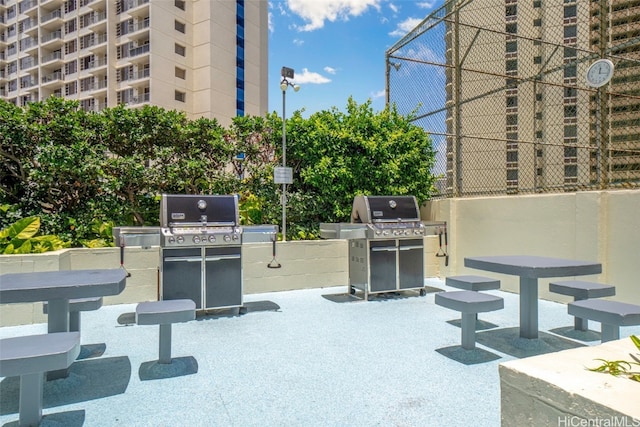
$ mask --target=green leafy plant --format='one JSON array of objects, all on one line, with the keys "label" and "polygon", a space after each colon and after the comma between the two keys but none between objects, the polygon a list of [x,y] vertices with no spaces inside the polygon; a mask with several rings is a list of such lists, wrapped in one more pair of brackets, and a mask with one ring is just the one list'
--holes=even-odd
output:
[{"label": "green leafy plant", "polygon": [[5,229],[0,230],[0,253],[5,254],[18,254],[39,253],[61,249],[69,246],[69,243],[63,241],[55,235],[45,235],[37,236],[40,229],[40,217],[28,217],[19,220]]},{"label": "green leafy plant", "polygon": [[[638,356],[631,354],[630,355],[636,362],[632,362],[624,360],[617,360],[613,361],[602,359],[595,359],[602,362],[602,364],[594,368],[587,368],[591,371],[596,372],[608,373],[614,376],[625,376],[630,379],[635,381],[640,382],[640,371],[632,371],[634,365],[640,366],[640,353]],[[638,350],[640,350],[640,338],[631,334],[630,338]]]}]

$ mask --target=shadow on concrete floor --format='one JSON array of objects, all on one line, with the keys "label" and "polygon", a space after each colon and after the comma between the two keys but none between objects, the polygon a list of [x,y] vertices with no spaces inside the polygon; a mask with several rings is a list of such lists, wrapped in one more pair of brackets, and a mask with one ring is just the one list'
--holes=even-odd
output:
[{"label": "shadow on concrete floor", "polygon": [[142,363],[138,371],[140,380],[144,381],[151,380],[171,378],[194,374],[198,372],[198,364],[195,358],[191,356],[182,357],[172,358],[171,363],[165,364],[160,363],[156,360]]},{"label": "shadow on concrete floor", "polygon": [[539,337],[535,339],[520,338],[519,333],[519,327],[505,328],[482,331],[476,334],[476,341],[485,346],[505,354],[520,358],[549,353],[584,346],[583,344],[544,332],[539,332]]},{"label": "shadow on concrete floor", "polygon": [[[38,427],[79,427],[83,426],[85,419],[85,410],[77,410],[75,411],[69,411],[57,413],[43,415],[42,419]],[[17,420],[6,423],[2,427],[19,427],[19,421]]]},{"label": "shadow on concrete floor", "polygon": [[435,351],[453,360],[467,365],[471,365],[493,361],[502,357],[498,355],[477,347],[473,349],[465,349],[458,345],[454,346],[436,349]]},{"label": "shadow on concrete floor", "polygon": [[[48,408],[107,397],[124,393],[128,386],[131,374],[131,363],[127,356],[81,360],[73,363],[69,369],[69,375],[65,378],[58,379],[44,382],[43,389],[43,408]],[[19,412],[20,377],[6,377],[0,384],[0,414],[4,415]]]},{"label": "shadow on concrete floor", "polygon": [[552,333],[575,340],[587,342],[597,341],[601,341],[601,336],[600,332],[589,330],[585,331],[577,330],[572,326],[565,327],[561,327],[549,330]]}]

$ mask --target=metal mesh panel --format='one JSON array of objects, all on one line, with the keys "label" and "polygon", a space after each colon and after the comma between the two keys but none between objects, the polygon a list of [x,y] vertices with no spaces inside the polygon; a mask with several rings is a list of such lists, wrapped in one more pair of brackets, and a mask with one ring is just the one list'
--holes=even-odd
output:
[{"label": "metal mesh panel", "polygon": [[[559,0],[474,0],[451,0],[427,17],[424,21],[386,52],[387,70],[387,100],[431,134],[438,154],[435,173],[443,176],[439,183],[440,197],[564,191],[640,186],[640,0],[579,1]],[[610,82],[598,88],[586,83],[586,73],[592,62],[602,58],[611,60],[616,69]]]}]

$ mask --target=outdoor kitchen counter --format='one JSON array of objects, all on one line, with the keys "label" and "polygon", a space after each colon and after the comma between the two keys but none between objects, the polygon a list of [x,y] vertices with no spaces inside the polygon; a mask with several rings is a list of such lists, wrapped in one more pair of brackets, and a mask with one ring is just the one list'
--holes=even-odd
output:
[{"label": "outdoor kitchen counter", "polygon": [[493,256],[464,258],[464,263],[466,267],[492,272],[520,276],[520,337],[532,339],[538,338],[538,278],[565,277],[596,274],[602,273],[602,264],[595,262],[536,256],[518,255],[514,256]]}]

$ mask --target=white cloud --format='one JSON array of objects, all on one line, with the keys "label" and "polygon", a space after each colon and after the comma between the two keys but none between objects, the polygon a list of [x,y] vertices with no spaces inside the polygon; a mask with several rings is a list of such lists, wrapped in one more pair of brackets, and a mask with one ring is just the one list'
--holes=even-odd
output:
[{"label": "white cloud", "polygon": [[386,93],[386,90],[383,89],[372,93],[371,96],[372,99],[376,99],[380,98],[385,97]]},{"label": "white cloud", "polygon": [[302,73],[296,73],[293,80],[296,84],[322,84],[329,83],[332,81],[326,77],[325,77],[318,73],[309,71],[307,68],[303,68]]},{"label": "white cloud", "polygon": [[391,3],[389,3],[389,8],[395,13],[399,12],[398,11],[398,7],[395,4]]},{"label": "white cloud", "polygon": [[436,2],[436,0],[431,0],[433,1],[427,1],[417,2],[416,4],[419,8],[428,9],[432,9]]},{"label": "white cloud", "polygon": [[330,74],[336,74],[336,69],[328,66],[326,66],[325,68],[324,66],[324,71]]},{"label": "white cloud", "polygon": [[335,22],[337,20],[347,21],[351,16],[358,16],[364,13],[370,6],[380,11],[380,4],[382,0],[287,0],[287,4],[291,12],[302,18],[306,23],[305,25],[296,27],[300,31],[311,31],[319,29],[324,26],[325,21]]},{"label": "white cloud", "polygon": [[304,44],[304,40],[298,39],[294,39],[293,42],[294,45],[297,46],[302,46]]},{"label": "white cloud", "polygon": [[395,37],[401,37],[405,35],[423,21],[423,19],[417,18],[409,18],[404,21],[399,23],[397,27],[394,31],[390,32],[389,35]]}]

